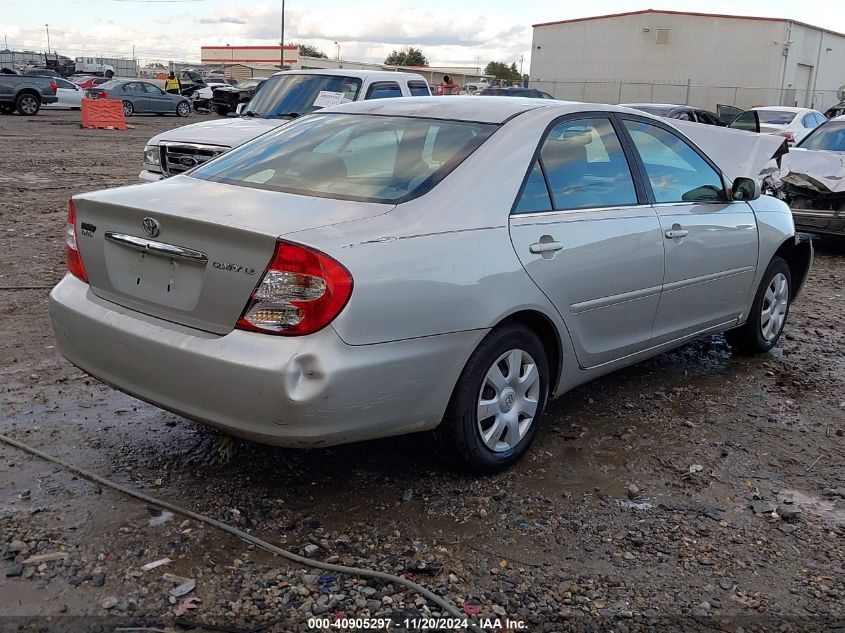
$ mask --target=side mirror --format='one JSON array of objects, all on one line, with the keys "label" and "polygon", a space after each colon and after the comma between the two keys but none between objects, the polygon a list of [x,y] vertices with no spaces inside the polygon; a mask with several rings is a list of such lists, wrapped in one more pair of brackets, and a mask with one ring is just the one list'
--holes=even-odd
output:
[{"label": "side mirror", "polygon": [[735,201],[749,201],[757,199],[761,196],[761,188],[759,182],[755,179],[743,177],[739,177],[734,180],[731,190],[731,198]]},{"label": "side mirror", "polygon": [[241,103],[237,105],[236,109],[236,113],[239,117],[244,112],[248,103]]}]

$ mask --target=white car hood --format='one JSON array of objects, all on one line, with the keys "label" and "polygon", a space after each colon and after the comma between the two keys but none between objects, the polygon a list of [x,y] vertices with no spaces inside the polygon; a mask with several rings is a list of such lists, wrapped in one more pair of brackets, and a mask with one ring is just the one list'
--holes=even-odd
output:
[{"label": "white car hood", "polygon": [[241,117],[234,119],[217,119],[193,124],[173,129],[162,133],[150,139],[149,144],[158,144],[163,141],[197,143],[230,147],[236,147],[288,122],[288,119],[265,119],[254,117]]}]

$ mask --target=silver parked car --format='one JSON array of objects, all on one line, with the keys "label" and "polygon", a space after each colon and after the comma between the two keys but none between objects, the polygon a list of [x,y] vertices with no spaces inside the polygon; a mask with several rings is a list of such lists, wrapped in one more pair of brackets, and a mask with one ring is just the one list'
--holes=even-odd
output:
[{"label": "silver parked car", "polygon": [[547,400],[593,378],[709,334],[729,330],[730,342],[745,352],[765,352],[775,345],[812,261],[811,245],[796,238],[790,211],[781,201],[760,195],[757,182],[743,177],[730,181],[704,152],[668,121],[623,108],[532,99],[485,97],[422,98],[358,102],[329,108],[298,119],[176,178],[73,197],[67,225],[68,275],[52,290],[50,307],[60,351],[76,366],[117,388],[170,411],[257,441],[296,447],[322,446],[431,429],[452,461],[482,472],[506,467],[523,455],[537,432]]}]

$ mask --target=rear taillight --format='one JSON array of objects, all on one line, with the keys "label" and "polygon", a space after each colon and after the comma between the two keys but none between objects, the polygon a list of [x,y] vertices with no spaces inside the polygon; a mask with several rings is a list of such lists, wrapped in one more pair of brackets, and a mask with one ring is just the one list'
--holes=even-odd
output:
[{"label": "rear taillight", "polygon": [[260,282],[253,293],[237,325],[238,329],[288,336],[306,335],[324,328],[339,314],[349,300],[353,286],[353,280],[349,272],[339,263],[324,253],[296,244],[279,240],[272,259]]},{"label": "rear taillight", "polygon": [[99,91],[98,98],[107,99],[109,98],[109,95],[107,91],[105,90]]},{"label": "rear taillight", "polygon": [[57,84],[54,80],[52,83],[51,81],[50,87],[53,93],[55,94],[57,91]]},{"label": "rear taillight", "polygon": [[795,140],[795,133],[787,131],[786,132],[782,132],[780,135],[786,138],[789,143],[793,143]]},{"label": "rear taillight", "polygon": [[74,203],[70,199],[68,207],[67,223],[65,230],[67,271],[85,282],[88,281],[79,250],[76,235],[76,220]]}]

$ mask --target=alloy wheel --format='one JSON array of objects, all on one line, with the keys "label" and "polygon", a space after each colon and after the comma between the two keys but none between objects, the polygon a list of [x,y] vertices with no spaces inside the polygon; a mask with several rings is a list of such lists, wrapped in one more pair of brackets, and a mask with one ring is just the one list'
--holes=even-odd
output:
[{"label": "alloy wheel", "polygon": [[23,113],[27,115],[31,115],[35,114],[38,110],[38,104],[37,100],[33,97],[29,96],[24,96],[20,102],[20,106]]},{"label": "alloy wheel", "polygon": [[788,308],[789,286],[786,276],[782,273],[778,273],[772,279],[764,294],[760,320],[762,336],[767,341],[771,341],[778,336],[783,326]]},{"label": "alloy wheel", "polygon": [[513,449],[525,436],[534,421],[540,395],[541,381],[534,359],[525,350],[513,349],[502,354],[492,365],[486,373],[479,395],[477,409],[477,428],[483,443],[493,452],[503,452]]}]

